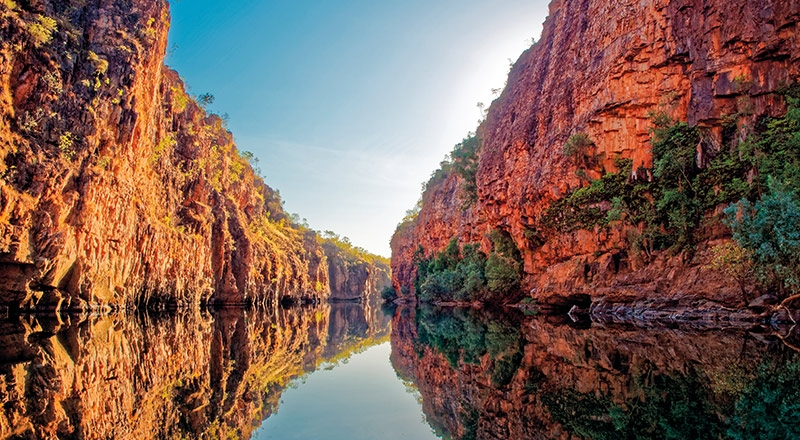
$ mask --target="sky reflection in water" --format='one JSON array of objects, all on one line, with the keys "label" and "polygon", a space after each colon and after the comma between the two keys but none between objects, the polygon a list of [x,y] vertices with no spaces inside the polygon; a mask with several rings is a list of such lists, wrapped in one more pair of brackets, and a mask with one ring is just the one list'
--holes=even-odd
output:
[{"label": "sky reflection in water", "polygon": [[389,343],[385,342],[353,356],[346,362],[331,369],[322,368],[295,382],[293,387],[284,391],[278,412],[267,419],[253,435],[253,439],[332,439],[432,439],[437,438],[426,423],[416,396],[409,392],[392,367],[389,359],[391,348]]}]

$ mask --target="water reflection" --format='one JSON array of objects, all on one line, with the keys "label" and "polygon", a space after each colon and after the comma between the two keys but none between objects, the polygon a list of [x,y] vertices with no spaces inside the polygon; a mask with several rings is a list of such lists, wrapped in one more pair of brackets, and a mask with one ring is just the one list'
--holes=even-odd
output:
[{"label": "water reflection", "polygon": [[589,438],[595,439],[774,438],[800,438],[800,356],[775,338],[766,338],[741,329],[710,332],[694,332],[677,329],[646,329],[592,325],[588,328],[576,328],[537,317],[528,317],[506,310],[496,314],[485,310],[434,308],[399,308],[392,325],[392,362],[399,375],[414,382],[422,395],[423,409],[432,427],[445,437],[490,439]]},{"label": "water reflection", "polygon": [[44,439],[51,438],[248,438],[261,421],[276,411],[283,391],[291,380],[315,369],[322,364],[387,336],[390,319],[375,306],[343,303],[312,307],[250,311],[235,309],[161,316],[39,317],[21,317],[0,322],[0,438]]}]

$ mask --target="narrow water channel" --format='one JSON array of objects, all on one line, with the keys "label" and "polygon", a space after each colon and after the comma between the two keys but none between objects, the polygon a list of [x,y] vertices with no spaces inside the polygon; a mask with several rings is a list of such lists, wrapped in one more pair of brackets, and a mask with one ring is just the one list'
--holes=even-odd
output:
[{"label": "narrow water channel", "polygon": [[387,340],[345,360],[323,366],[318,370],[292,382],[284,393],[277,413],[268,418],[254,434],[253,439],[263,440],[318,439],[372,439],[399,440],[416,439],[420,440],[436,438],[422,413],[419,394],[410,384],[404,383],[398,377],[390,362],[391,346]]},{"label": "narrow water channel", "polygon": [[651,438],[775,439],[800,438],[800,355],[774,330],[735,327],[701,331],[688,328],[643,328],[595,323],[576,325],[562,317],[527,316],[508,309],[498,311],[428,307],[385,310],[375,304],[335,303],[316,306],[252,310],[232,309],[164,315],[102,316],[19,316],[0,321],[0,438],[22,439],[436,439],[604,439]]}]

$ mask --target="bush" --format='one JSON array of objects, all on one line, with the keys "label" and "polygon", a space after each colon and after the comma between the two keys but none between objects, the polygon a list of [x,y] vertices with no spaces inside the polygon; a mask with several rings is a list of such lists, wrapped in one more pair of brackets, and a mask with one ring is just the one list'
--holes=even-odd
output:
[{"label": "bush", "polygon": [[36,21],[31,23],[27,24],[26,29],[35,48],[39,48],[52,40],[52,35],[57,29],[57,24],[55,19],[40,15],[36,17]]},{"label": "bush", "polygon": [[570,137],[564,147],[563,152],[565,156],[570,157],[585,153],[585,151],[593,145],[593,142],[586,133],[581,133],[574,134]]},{"label": "bush", "polygon": [[519,287],[521,263],[520,253],[510,236],[504,232],[497,230],[489,234],[495,248],[488,260],[485,254],[480,251],[478,243],[466,244],[459,250],[457,238],[453,238],[445,249],[430,259],[424,257],[424,250],[420,247],[415,254],[414,260],[417,267],[417,275],[415,285],[421,301],[465,302],[495,300],[507,295]]},{"label": "bush", "polygon": [[730,227],[738,244],[751,252],[759,278],[768,286],[774,285],[782,291],[786,288],[796,291],[800,290],[800,216],[800,206],[795,196],[775,181],[771,180],[769,185],[770,193],[754,204],[744,200],[732,205],[725,210],[727,216],[726,222]]},{"label": "bush", "polygon": [[744,249],[737,242],[728,242],[722,245],[716,246],[712,249],[712,260],[710,264],[710,268],[720,271],[726,275],[736,280],[740,287],[745,302],[749,302],[748,293],[746,289],[748,280],[752,278],[753,272],[751,253],[748,249]]},{"label": "bush", "polygon": [[390,302],[395,300],[398,296],[397,291],[391,286],[387,286],[382,289],[381,294],[381,298],[386,302]]},{"label": "bush", "polygon": [[504,295],[518,289],[520,281],[519,267],[519,263],[513,259],[494,252],[490,254],[487,261],[485,270],[488,290],[494,293]]}]

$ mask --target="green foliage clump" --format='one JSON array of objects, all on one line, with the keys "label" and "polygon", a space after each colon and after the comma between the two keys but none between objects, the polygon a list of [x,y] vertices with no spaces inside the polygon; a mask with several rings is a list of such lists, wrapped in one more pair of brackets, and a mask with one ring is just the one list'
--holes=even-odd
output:
[{"label": "green foliage clump", "polygon": [[573,135],[569,138],[563,149],[563,154],[568,157],[576,157],[574,156],[585,154],[586,150],[592,146],[593,142],[586,133],[581,132]]},{"label": "green foliage clump", "polygon": [[752,252],[744,248],[736,242],[729,242],[712,248],[712,260],[710,264],[710,268],[721,272],[737,281],[742,292],[744,301],[748,303],[747,281],[753,276]]},{"label": "green foliage clump", "polygon": [[182,113],[186,108],[189,102],[189,97],[184,91],[177,87],[171,87],[172,106],[177,113]]},{"label": "green foliage clump", "polygon": [[681,121],[667,126],[658,126],[654,129],[653,150],[654,167],[653,172],[654,181],[653,190],[658,221],[674,239],[674,243],[679,249],[691,244],[693,230],[698,225],[702,212],[696,192],[694,182],[700,170],[696,163],[697,146],[700,142],[700,130]]},{"label": "green foliage clump", "polygon": [[[736,149],[726,147],[716,151],[705,151],[702,131],[683,122],[676,122],[659,113],[652,116],[654,126],[652,133],[653,170],[641,169],[634,173],[631,159],[616,159],[617,172],[610,172],[552,203],[539,220],[539,227],[552,232],[566,232],[597,227],[608,227],[617,222],[638,226],[641,232],[629,238],[631,247],[646,254],[662,249],[671,248],[677,251],[694,248],[695,236],[705,214],[719,205],[730,203],[750,194],[751,190],[747,182],[747,166]],[[588,141],[581,137],[570,143],[570,151],[586,145]],[[697,160],[699,152],[710,157],[702,169]]]},{"label": "green foliage clump", "polygon": [[[626,194],[631,194],[628,198],[633,199],[635,194],[629,186],[628,181],[632,166],[632,161],[628,159],[621,159],[617,161],[618,171],[614,173],[606,173],[599,179],[591,181],[589,185],[578,189],[551,204],[539,221],[540,226],[546,229],[562,232],[568,232],[580,229],[588,229],[598,225],[605,227],[610,223],[609,210],[603,207],[603,203]],[[640,204],[630,201],[626,206],[635,207]]]},{"label": "green foliage clump", "polygon": [[584,168],[592,168],[596,166],[596,157],[592,150],[593,150],[594,143],[586,133],[580,132],[571,136],[566,143],[563,149],[563,153],[566,157],[570,157],[578,168],[579,176],[585,175]]},{"label": "green foliage clump", "polygon": [[477,153],[481,144],[479,139],[473,132],[468,137],[464,138],[461,143],[457,144],[450,154],[452,162],[452,167],[455,172],[462,177],[462,198],[465,206],[469,206],[477,202],[477,187],[476,176],[478,165],[478,158]]},{"label": "green foliage clump", "polygon": [[108,61],[100,57],[99,55],[92,51],[89,51],[88,57],[87,59],[94,65],[95,69],[95,75],[100,76],[106,74],[108,69],[109,65]]},{"label": "green foliage clump", "polygon": [[494,245],[494,249],[487,260],[485,267],[485,275],[488,291],[504,295],[513,292],[519,288],[521,277],[521,264],[522,258],[518,248],[510,236],[503,231],[495,229],[491,232],[490,237]]},{"label": "green foliage clump", "polygon": [[771,177],[793,191],[797,191],[800,186],[800,84],[784,90],[784,94],[787,104],[787,112],[783,117],[762,119],[756,125],[757,134],[748,138],[739,145],[739,154],[748,167],[754,170],[757,175],[756,188],[760,194],[764,192]]},{"label": "green foliage clump", "polygon": [[520,277],[519,263],[511,258],[500,255],[496,253],[492,253],[487,260],[485,268],[485,274],[487,282],[487,288],[493,292],[509,292],[519,287]]},{"label": "green foliage clump", "polygon": [[798,203],[797,196],[775,181],[770,181],[769,193],[755,203],[743,200],[726,208],[727,222],[733,232],[735,241],[745,249],[750,250],[757,269],[758,276],[765,285],[777,288],[782,291],[787,288],[793,291],[800,291],[800,203]]},{"label": "green foliage clump", "polygon": [[26,29],[35,48],[39,48],[51,41],[53,33],[57,31],[57,24],[55,19],[41,15],[37,15],[35,21],[27,24]]},{"label": "green foliage clump", "polygon": [[495,248],[488,257],[480,250],[478,245],[473,243],[467,244],[460,249],[457,239],[453,238],[445,249],[431,258],[425,258],[424,251],[421,247],[417,250],[414,259],[417,269],[415,284],[420,300],[425,302],[436,301],[446,302],[497,301],[513,293],[519,288],[521,267],[521,259],[520,252],[508,234],[500,231],[493,231],[491,237]]},{"label": "green foliage clump", "polygon": [[742,192],[743,200],[726,208],[726,224],[731,228],[735,241],[750,253],[756,274],[765,287],[776,289],[785,294],[787,289],[794,292],[800,290],[800,235],[800,206],[798,200],[800,196],[800,87],[795,86],[786,90],[787,112],[783,117],[764,119],[756,126],[760,131],[739,144],[739,154],[746,169],[755,175],[754,183],[748,192]]},{"label": "green foliage clump", "polygon": [[151,164],[155,164],[159,162],[161,158],[166,153],[177,145],[177,142],[171,133],[161,138],[158,143],[154,148],[153,153],[151,156],[150,161]]},{"label": "green foliage clump", "polygon": [[458,241],[454,237],[442,252],[430,259],[423,259],[423,255],[419,249],[415,259],[417,266],[417,276],[415,284],[419,297],[422,301],[473,301],[481,298],[486,286],[484,271],[486,257],[475,244],[465,245],[463,249],[459,249]]},{"label": "green foliage clump", "polygon": [[65,132],[59,137],[59,141],[58,146],[59,150],[66,158],[70,160],[74,157],[75,153],[73,146],[76,139],[72,132]]}]

